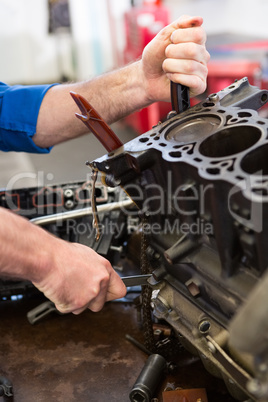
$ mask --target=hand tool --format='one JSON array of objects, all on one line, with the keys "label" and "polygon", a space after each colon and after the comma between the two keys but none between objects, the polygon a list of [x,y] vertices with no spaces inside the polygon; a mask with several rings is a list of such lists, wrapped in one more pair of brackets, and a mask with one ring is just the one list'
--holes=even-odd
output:
[{"label": "hand tool", "polygon": [[171,81],[170,87],[171,97],[172,110],[176,111],[177,114],[181,113],[187,110],[190,106],[190,100],[189,89],[188,87],[181,84],[177,83]]},{"label": "hand tool", "polygon": [[148,279],[152,277],[152,274],[146,274],[142,275],[137,275],[122,277],[121,278],[126,287],[144,285],[148,285]]},{"label": "hand tool", "polygon": [[101,143],[105,147],[108,152],[115,150],[123,145],[121,141],[113,131],[98,113],[88,101],[82,96],[71,91],[70,94],[80,110],[82,114],[76,113],[76,117],[82,121],[93,133]]},{"label": "hand tool", "polygon": [[[57,312],[55,313],[62,314],[56,308],[54,303],[48,300],[43,303],[30,311],[27,313],[27,317],[28,321],[32,324],[34,324],[52,312]],[[145,285],[149,285],[148,280],[148,279],[152,277],[152,274],[148,274],[144,275],[137,275],[122,277],[121,278],[126,287],[137,286]]]},{"label": "hand tool", "polygon": [[[77,113],[75,114],[77,118],[81,120],[92,132],[101,143],[105,147],[108,152],[111,152],[122,146],[123,144],[114,132],[103,119],[99,114],[87,100],[82,96],[71,91],[70,94],[82,113],[81,114]],[[97,209],[95,201],[95,185],[97,178],[97,171],[92,170],[92,175],[93,182],[92,197],[92,209],[94,218],[93,221],[93,225],[96,230],[96,241],[98,241],[100,237],[99,222]]]},{"label": "hand tool", "polygon": [[[0,397],[3,397],[3,401],[12,400],[10,399],[13,395],[13,386],[10,380],[7,378],[3,376],[0,376]],[[13,398],[12,399],[13,401]]]},{"label": "hand tool", "polygon": [[27,318],[30,324],[34,324],[43,318],[48,315],[52,312],[57,312],[55,313],[62,314],[56,308],[54,303],[48,300],[44,302],[28,312],[27,314]]}]

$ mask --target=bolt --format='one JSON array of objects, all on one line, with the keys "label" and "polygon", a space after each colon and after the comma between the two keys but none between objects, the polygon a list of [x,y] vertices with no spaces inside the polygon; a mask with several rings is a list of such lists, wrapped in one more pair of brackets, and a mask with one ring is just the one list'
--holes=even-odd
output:
[{"label": "bolt", "polygon": [[110,246],[110,250],[116,251],[120,253],[122,253],[123,249],[123,247],[121,246],[116,247],[118,246]]},{"label": "bolt", "polygon": [[207,345],[209,350],[213,355],[216,351],[216,349],[213,343],[209,341],[208,340]]},{"label": "bolt", "polygon": [[65,207],[68,208],[72,208],[74,206],[74,202],[71,200],[67,200],[65,204]]},{"label": "bolt", "polygon": [[268,368],[266,363],[265,362],[261,363],[258,367],[258,370],[262,373],[263,373],[267,372]]},{"label": "bolt", "polygon": [[174,391],[175,389],[175,384],[174,383],[170,383],[168,382],[164,390],[165,392],[168,391]]},{"label": "bolt", "polygon": [[219,99],[219,97],[217,93],[212,93],[214,94],[209,95],[209,100],[212,101],[217,102]]},{"label": "bolt", "polygon": [[177,369],[177,365],[175,363],[171,362],[170,361],[167,365],[168,373],[172,373]]},{"label": "bolt", "polygon": [[164,256],[167,262],[172,265],[172,260],[167,253],[164,253]]},{"label": "bolt", "polygon": [[162,318],[167,315],[170,311],[170,307],[167,303],[166,301],[162,300],[161,301],[157,298],[155,298],[154,301],[154,314],[156,317],[157,318]]},{"label": "bolt", "polygon": [[71,189],[66,189],[64,192],[64,196],[68,198],[72,197],[74,194],[73,190]]},{"label": "bolt", "polygon": [[193,279],[191,279],[184,284],[187,286],[188,290],[193,297],[196,297],[200,295],[200,289],[197,283],[195,283]]},{"label": "bolt", "polygon": [[252,378],[253,379],[249,380],[246,386],[248,391],[249,392],[256,397],[261,397],[263,393],[262,387],[260,381],[256,379]]},{"label": "bolt", "polygon": [[167,116],[167,118],[168,120],[176,116],[177,115],[176,111],[170,111]]},{"label": "bolt", "polygon": [[155,329],[153,332],[154,336],[157,341],[161,339],[160,338],[162,334],[162,330],[160,329]]}]

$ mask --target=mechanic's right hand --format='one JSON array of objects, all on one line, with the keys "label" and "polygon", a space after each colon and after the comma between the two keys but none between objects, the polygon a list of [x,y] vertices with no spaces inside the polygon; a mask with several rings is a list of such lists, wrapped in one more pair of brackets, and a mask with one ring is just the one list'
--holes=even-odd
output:
[{"label": "mechanic's right hand", "polygon": [[202,26],[203,22],[202,16],[193,17],[184,15],[161,30],[144,49],[142,56],[141,63],[144,80],[144,86],[148,98],[152,101],[156,101],[163,100],[170,101],[170,80],[189,87],[190,91],[190,96],[196,96],[204,92],[206,88],[207,72],[208,74],[207,63],[209,62],[210,56],[205,46],[206,40],[206,34]]},{"label": "mechanic's right hand", "polygon": [[[40,267],[40,279],[32,283],[50,299],[61,313],[70,313],[79,314],[87,308],[95,312],[101,310],[106,301],[108,301],[123,297],[126,293],[126,288],[120,277],[113,269],[109,261],[104,258],[88,247],[77,243],[69,243],[57,238],[53,238],[53,250],[51,250],[51,258],[48,259],[50,266]],[[42,279],[41,272],[45,273]]]}]

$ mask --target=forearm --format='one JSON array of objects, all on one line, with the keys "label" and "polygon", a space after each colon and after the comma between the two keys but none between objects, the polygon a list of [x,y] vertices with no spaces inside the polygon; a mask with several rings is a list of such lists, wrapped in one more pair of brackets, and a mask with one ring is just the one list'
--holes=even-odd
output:
[{"label": "forearm", "polygon": [[88,132],[87,128],[75,117],[75,113],[80,111],[70,95],[70,91],[76,92],[85,97],[99,113],[108,124],[118,120],[132,112],[150,104],[150,100],[146,97],[146,93],[142,76],[141,63],[138,61],[123,68],[103,75],[86,82],[60,85],[51,88],[47,93],[42,103],[39,114],[37,125],[37,131],[33,139],[36,144],[41,147],[47,147],[82,135]]},{"label": "forearm", "polygon": [[1,221],[0,230],[0,277],[18,279],[26,279],[34,282],[42,273],[45,277],[45,267],[50,265],[49,261],[50,255],[47,251],[50,247],[50,240],[51,236],[46,232],[38,227],[36,227],[25,219],[3,208],[0,208],[0,217]]},{"label": "forearm", "polygon": [[87,82],[54,86],[48,91],[43,100],[38,117],[36,133],[33,137],[35,144],[43,148],[80,136],[88,132],[87,128],[75,117],[75,113],[80,111],[68,92],[76,92],[84,97],[97,111],[108,124],[113,122],[137,110],[145,107],[154,102],[162,100],[170,100],[170,80],[180,83],[189,87],[191,96],[195,96],[204,92],[206,85],[207,69],[206,65],[209,59],[209,55],[205,48],[206,35],[202,28],[202,17],[188,17],[184,16],[163,29],[159,33],[144,49],[141,60],[120,69],[101,76]]},{"label": "forearm", "polygon": [[126,292],[125,286],[108,261],[88,247],[80,244],[67,242],[50,234],[41,228],[33,225],[25,219],[7,210],[0,208],[0,277],[6,279],[25,279],[30,281],[53,302],[61,312],[69,312],[80,313],[87,307],[95,311],[100,310],[106,301],[123,297]]}]

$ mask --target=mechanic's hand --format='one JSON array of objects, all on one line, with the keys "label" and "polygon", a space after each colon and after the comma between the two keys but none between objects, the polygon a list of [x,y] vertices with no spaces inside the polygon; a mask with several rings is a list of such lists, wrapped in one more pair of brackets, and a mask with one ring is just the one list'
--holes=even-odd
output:
[{"label": "mechanic's hand", "polygon": [[199,17],[182,16],[176,21],[162,29],[150,43],[145,47],[142,57],[142,66],[148,98],[152,100],[170,100],[170,80],[189,87],[190,89],[190,96],[195,96],[204,92],[206,88],[207,66],[210,56],[205,47],[206,37],[205,31],[202,27],[203,19]]},{"label": "mechanic's hand", "polygon": [[107,260],[88,247],[77,243],[69,243],[62,240],[53,238],[53,250],[51,250],[52,257],[49,269],[39,270],[46,272],[45,278],[33,284],[47,296],[51,301],[55,303],[56,307],[60,312],[65,313],[72,312],[77,315],[87,308],[95,312],[99,311],[107,301],[123,297],[126,293],[126,288],[119,276],[114,270],[108,260]]}]

